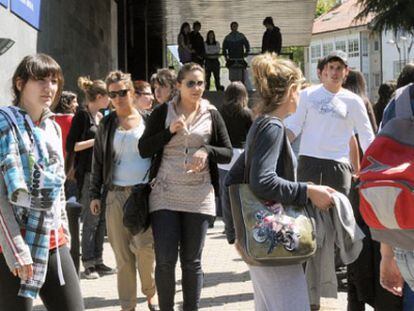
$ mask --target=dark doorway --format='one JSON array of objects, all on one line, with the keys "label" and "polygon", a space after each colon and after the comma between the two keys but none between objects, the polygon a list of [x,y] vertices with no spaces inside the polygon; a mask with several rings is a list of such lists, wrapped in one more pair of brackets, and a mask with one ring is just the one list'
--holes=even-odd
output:
[{"label": "dark doorway", "polygon": [[156,72],[157,69],[162,67],[163,57],[163,31],[164,27],[163,22],[163,13],[161,0],[118,0],[118,49],[119,68],[131,74],[134,80],[148,80],[152,73]]}]

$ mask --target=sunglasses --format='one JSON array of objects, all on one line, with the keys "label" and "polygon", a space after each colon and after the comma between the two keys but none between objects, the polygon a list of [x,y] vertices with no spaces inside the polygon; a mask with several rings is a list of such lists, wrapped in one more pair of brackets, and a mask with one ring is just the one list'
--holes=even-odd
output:
[{"label": "sunglasses", "polygon": [[108,94],[108,95],[111,99],[115,99],[117,96],[122,97],[122,98],[126,96],[129,91],[129,89],[123,89],[125,90],[114,91],[110,91]]},{"label": "sunglasses", "polygon": [[201,81],[198,81],[190,80],[185,83],[185,84],[187,88],[192,88],[197,85],[199,87],[203,86],[205,82],[200,80]]}]

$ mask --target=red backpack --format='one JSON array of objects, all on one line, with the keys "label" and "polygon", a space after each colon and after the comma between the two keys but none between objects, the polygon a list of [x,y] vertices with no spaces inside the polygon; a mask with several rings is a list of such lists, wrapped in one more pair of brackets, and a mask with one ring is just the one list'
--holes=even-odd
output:
[{"label": "red backpack", "polygon": [[414,83],[397,90],[395,98],[395,105],[396,117],[387,123],[366,151],[361,163],[360,184],[359,188],[360,198],[360,212],[371,231],[373,239],[404,249],[414,249],[414,120],[411,103],[414,99]]}]

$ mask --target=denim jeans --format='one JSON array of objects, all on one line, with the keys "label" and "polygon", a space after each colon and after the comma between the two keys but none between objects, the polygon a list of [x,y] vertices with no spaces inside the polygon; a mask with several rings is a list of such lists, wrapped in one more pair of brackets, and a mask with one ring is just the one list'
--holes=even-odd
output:
[{"label": "denim jeans", "polygon": [[398,248],[395,248],[394,251],[397,264],[400,270],[401,274],[405,281],[411,289],[412,290],[414,290],[414,251],[411,251]]},{"label": "denim jeans", "polygon": [[90,182],[90,175],[88,172],[85,176],[81,194],[80,202],[82,205],[82,222],[83,220],[81,245],[82,251],[82,262],[85,269],[92,267],[103,262],[102,259],[104,238],[105,232],[105,212],[101,211],[100,215],[92,215],[90,208],[89,186]]},{"label": "denim jeans", "polygon": [[159,210],[151,214],[151,221],[154,239],[156,263],[155,274],[155,278],[159,301],[159,306],[162,311],[174,311],[175,283],[175,268],[179,253],[182,272],[183,311],[193,311],[198,309],[200,299],[201,289],[203,285],[203,272],[201,266],[201,259],[206,233],[211,216],[195,213],[181,212],[166,210]]}]

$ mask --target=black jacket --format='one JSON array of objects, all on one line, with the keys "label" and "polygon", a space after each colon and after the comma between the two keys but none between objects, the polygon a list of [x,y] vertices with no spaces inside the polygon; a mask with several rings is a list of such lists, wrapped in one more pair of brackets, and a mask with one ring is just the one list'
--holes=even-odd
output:
[{"label": "black jacket", "polygon": [[84,182],[84,178],[85,174],[91,171],[92,156],[93,152],[93,148],[90,148],[77,152],[74,151],[75,143],[91,139],[94,139],[97,131],[97,127],[88,111],[84,109],[82,109],[77,112],[73,118],[70,130],[69,131],[66,142],[66,147],[67,157],[66,161],[74,161],[75,175],[76,180],[79,191],[81,191]]},{"label": "black jacket", "polygon": [[[139,141],[138,149],[143,158],[147,158],[152,157],[152,163],[149,178],[151,180],[156,177],[161,164],[164,146],[169,142],[173,135],[169,130],[169,128],[165,128],[165,122],[168,111],[168,105],[164,104],[155,108],[147,121],[145,130]],[[220,114],[217,110],[210,110],[212,119],[212,130],[211,141],[207,144],[203,146],[207,150],[211,180],[217,196],[219,192],[218,175],[218,169],[217,164],[221,164],[230,163],[232,156],[232,146],[223,120]]]},{"label": "black jacket", "polygon": [[93,153],[91,177],[90,189],[90,196],[91,200],[96,199],[101,199],[101,191],[103,185],[107,187],[112,186],[112,168],[114,156],[113,145],[114,134],[118,125],[118,118],[115,112],[112,112],[102,119],[99,125],[95,138]]},{"label": "black jacket", "polygon": [[266,30],[264,34],[263,33],[262,46],[262,53],[267,52],[274,52],[278,54],[279,55],[281,51],[282,47],[282,36],[278,27],[274,26],[275,27],[271,30]]}]

